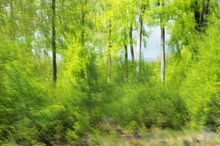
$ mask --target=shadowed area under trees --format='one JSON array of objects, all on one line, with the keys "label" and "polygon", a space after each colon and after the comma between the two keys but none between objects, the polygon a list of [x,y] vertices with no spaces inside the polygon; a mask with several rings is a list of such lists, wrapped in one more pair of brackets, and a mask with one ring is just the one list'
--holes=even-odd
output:
[{"label": "shadowed area under trees", "polygon": [[[219,145],[220,113],[219,105],[220,101],[220,21],[219,0],[85,0],[67,0],[63,1],[57,0],[28,0],[0,0],[0,145],[99,145]],[[161,44],[161,56],[154,60],[144,60],[143,50],[148,45],[147,39],[151,34],[149,27],[161,27],[161,32],[158,36],[158,44]],[[170,41],[165,41],[166,33],[170,34]]]}]

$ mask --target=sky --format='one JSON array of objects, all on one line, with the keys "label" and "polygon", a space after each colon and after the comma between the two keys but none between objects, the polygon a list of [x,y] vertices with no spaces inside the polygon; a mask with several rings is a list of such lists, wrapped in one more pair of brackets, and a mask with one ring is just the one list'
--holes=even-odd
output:
[{"label": "sky", "polygon": [[[160,27],[158,26],[155,27],[147,28],[147,31],[151,32],[150,33],[149,37],[147,39],[147,45],[145,49],[143,46],[142,50],[143,54],[145,60],[154,60],[158,58],[159,56],[160,58]],[[170,37],[170,34],[166,33],[165,34],[165,41],[168,41]],[[166,50],[168,50],[168,48],[166,45]]]}]

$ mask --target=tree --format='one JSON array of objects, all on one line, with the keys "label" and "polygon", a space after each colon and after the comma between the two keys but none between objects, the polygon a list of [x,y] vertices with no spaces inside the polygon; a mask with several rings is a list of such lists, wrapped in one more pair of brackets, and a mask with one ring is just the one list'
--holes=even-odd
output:
[{"label": "tree", "polygon": [[131,22],[129,32],[129,41],[131,56],[132,62],[134,62],[134,52],[133,39],[133,33],[132,35],[133,31],[133,25]]},{"label": "tree", "polygon": [[107,80],[109,84],[111,81],[111,66],[112,64],[111,59],[112,61],[111,53],[112,41],[111,43],[112,35],[112,27],[111,20],[110,20],[107,25],[109,26],[107,26],[108,32],[108,49],[107,50],[108,54],[107,52],[108,58],[108,62],[107,60],[108,64],[108,80]]},{"label": "tree", "polygon": [[[169,16],[172,21],[172,23],[169,23],[168,26],[170,33],[172,34],[168,43],[169,47],[171,48],[172,54],[176,56],[177,58],[181,58],[181,51],[184,46],[195,43],[195,41],[193,40],[195,36],[195,21],[192,8],[191,9],[192,1],[190,0],[182,2],[184,1],[182,1],[174,0],[170,2],[169,11]],[[190,48],[192,52],[195,52],[196,48],[195,47],[191,47],[193,48]]]},{"label": "tree", "polygon": [[142,31],[143,19],[142,21],[143,13],[143,9],[142,0],[139,0],[139,4],[138,17],[138,24],[137,39],[137,65],[136,69],[138,77],[138,81],[140,77],[141,67],[141,53],[142,37]]},{"label": "tree", "polygon": [[210,9],[209,11],[210,7],[210,0],[205,0],[199,1],[201,0],[195,0],[194,3],[194,14],[196,25],[196,27],[195,27],[197,31],[202,32],[204,32],[207,20],[208,20],[208,16]]},{"label": "tree", "polygon": [[52,23],[52,57],[53,73],[53,79],[54,83],[56,83],[57,77],[57,70],[56,55],[56,0],[52,0],[52,21],[51,19]]},{"label": "tree", "polygon": [[[81,32],[80,42],[81,44],[81,50],[79,56],[82,58],[85,58],[86,56],[86,51],[87,53],[85,43],[85,38],[86,24],[85,25],[86,21],[85,23],[86,16],[87,12],[86,14],[87,0],[84,0],[81,5],[81,25],[82,29],[80,30]],[[86,77],[87,67],[83,68],[81,68],[81,78],[85,79]],[[83,64],[83,59],[81,60],[81,64]]]},{"label": "tree", "polygon": [[164,2],[165,1],[161,0],[158,3],[159,7],[160,6],[162,11],[161,12],[159,15],[160,22],[161,38],[161,47],[160,45],[161,49],[161,80],[164,84],[165,80],[165,20],[164,16],[165,18],[164,12],[165,14],[164,9]]}]

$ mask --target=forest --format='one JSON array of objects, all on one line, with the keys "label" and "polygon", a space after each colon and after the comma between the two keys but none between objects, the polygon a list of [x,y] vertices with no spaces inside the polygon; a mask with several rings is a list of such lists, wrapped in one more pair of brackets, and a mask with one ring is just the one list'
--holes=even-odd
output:
[{"label": "forest", "polygon": [[[118,145],[128,146],[167,145],[219,145],[220,127],[220,0],[215,0],[0,0],[0,145],[7,146],[43,146],[82,145],[86,146],[99,145],[113,146]],[[160,46],[160,56],[151,60],[145,58],[144,50],[149,49],[153,50],[157,48],[147,48],[148,40],[152,33],[149,28],[159,27],[158,42]],[[170,38],[166,40],[166,34],[170,34]]]}]

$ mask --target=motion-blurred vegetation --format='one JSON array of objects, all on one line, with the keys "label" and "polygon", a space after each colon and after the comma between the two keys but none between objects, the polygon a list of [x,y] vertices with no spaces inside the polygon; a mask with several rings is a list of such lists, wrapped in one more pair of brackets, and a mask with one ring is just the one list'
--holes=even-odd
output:
[{"label": "motion-blurred vegetation", "polygon": [[[206,138],[188,138],[184,129],[219,132],[220,126],[220,87],[220,17],[218,1],[194,0],[179,1],[175,0],[165,2],[161,0],[159,5],[157,0],[147,1],[129,0],[125,1],[107,0],[94,1],[90,0],[74,1],[68,0],[64,2],[56,1],[56,10],[53,14],[55,19],[51,19],[51,2],[43,0],[36,1],[12,0],[0,0],[0,115],[0,145],[6,144],[19,145],[104,145],[108,143],[112,145],[148,145],[152,144],[158,145],[162,142],[156,138],[166,139],[173,138],[173,144],[190,145],[194,140],[201,141]],[[160,58],[150,61],[142,60],[136,63],[136,58],[132,55],[132,51],[136,46],[136,34],[139,26],[136,22],[136,17],[143,17],[144,26],[163,26],[171,35],[169,42],[163,42],[168,44],[170,48],[165,61],[166,67],[165,74],[160,73]],[[143,27],[141,39],[145,42],[150,33]],[[216,132],[213,137],[207,140],[216,140]],[[51,42],[57,48],[50,49]],[[57,33],[51,33],[51,26]],[[165,79],[160,80],[160,75],[164,75]],[[52,36],[56,38],[55,42],[51,41]],[[182,143],[176,142],[179,136]],[[53,78],[53,74],[57,74],[57,79]],[[55,26],[51,25],[52,21],[55,21]],[[55,62],[57,66],[57,71],[54,67]],[[135,71],[138,65],[140,70]],[[152,139],[158,140],[155,144]],[[143,13],[138,13],[139,8]],[[54,59],[54,53],[58,57]],[[117,142],[119,138],[123,141]],[[52,63],[52,58],[56,61]]]}]

